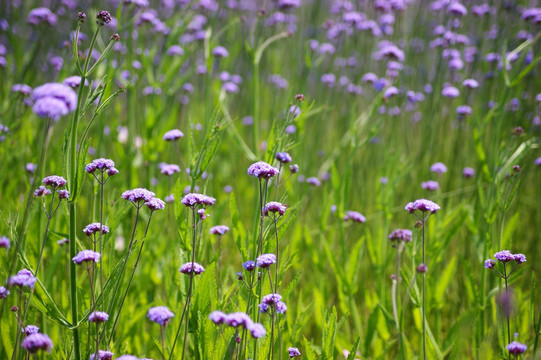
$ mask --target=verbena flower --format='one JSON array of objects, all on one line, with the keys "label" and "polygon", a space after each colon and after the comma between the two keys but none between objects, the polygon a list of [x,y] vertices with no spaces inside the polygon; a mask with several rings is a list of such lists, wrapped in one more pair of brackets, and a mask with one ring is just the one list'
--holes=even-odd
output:
[{"label": "verbena flower", "polygon": [[[204,267],[201,265],[195,262],[190,262],[186,263],[181,266],[179,271],[184,274],[191,275],[199,275],[203,272],[205,271]],[[193,269],[192,267],[193,264]]]},{"label": "verbena flower", "polygon": [[426,190],[433,191],[439,189],[439,185],[437,181],[429,180],[431,181],[423,182],[421,183],[422,188]]},{"label": "verbena flower", "polygon": [[497,262],[495,260],[491,259],[486,259],[484,263],[484,267],[487,269],[493,269]]},{"label": "verbena flower", "polygon": [[36,281],[35,277],[30,270],[25,269],[21,269],[16,275],[11,276],[8,280],[8,282],[9,286],[13,287],[13,286],[33,288]]},{"label": "verbena flower", "polygon": [[267,312],[270,308],[274,308],[277,313],[284,313],[287,311],[287,307],[285,303],[281,301],[282,297],[281,295],[277,294],[268,294],[263,297],[262,301],[258,306],[260,310],[260,312]]},{"label": "verbena flower", "polygon": [[23,329],[20,330],[27,335],[27,336],[35,333],[39,333],[40,328],[38,326],[32,325],[28,325]]},{"label": "verbena flower", "polygon": [[294,164],[289,166],[291,174],[292,172],[293,174],[298,172],[299,171],[299,167],[298,164]]},{"label": "verbena flower", "polygon": [[4,287],[2,286],[0,286],[0,299],[6,298],[9,294],[10,296],[10,291]]},{"label": "verbena flower", "polygon": [[43,179],[42,182],[44,185],[52,187],[54,189],[64,187],[67,182],[64,178],[60,176],[52,175],[53,176],[48,176]]},{"label": "verbena flower", "polygon": [[306,179],[306,182],[311,185],[315,187],[317,187],[321,186],[321,184],[320,180],[316,177],[310,177]]},{"label": "verbena flower", "polygon": [[390,241],[394,241],[398,242],[402,241],[403,242],[411,242],[412,240],[412,231],[408,229],[396,229],[391,232],[388,237]]},{"label": "verbena flower", "polygon": [[154,198],[155,195],[156,194],[144,188],[134,188],[136,189],[128,190],[122,193],[121,197],[133,203],[139,202],[142,201],[146,202]]},{"label": "verbena flower", "polygon": [[285,164],[291,162],[292,160],[291,156],[286,152],[278,152],[275,157],[279,162]]},{"label": "verbena flower", "polygon": [[288,350],[289,357],[292,358],[297,356],[301,356],[301,354],[297,347],[288,347],[287,352]]},{"label": "verbena flower", "polygon": [[527,346],[524,344],[520,343],[516,341],[514,341],[509,344],[506,347],[510,354],[517,355],[522,354],[527,351]]},{"label": "verbena flower", "polygon": [[69,199],[69,191],[64,189],[63,190],[59,190],[57,191],[59,199]]},{"label": "verbena flower", "polygon": [[463,170],[463,177],[467,179],[468,178],[472,178],[475,174],[475,170],[473,168],[469,167],[465,167]]},{"label": "verbena flower", "polygon": [[56,121],[61,117],[75,110],[77,106],[77,94],[73,89],[66,85],[58,83],[47,83],[35,88],[32,92],[32,100],[34,101],[33,110],[39,117],[48,117]]},{"label": "verbena flower", "polygon": [[210,205],[214,205],[216,199],[202,194],[196,193],[190,193],[186,195],[185,195],[181,201],[182,204],[189,207],[193,207],[199,205],[204,205],[208,206]]},{"label": "verbena flower", "polygon": [[141,360],[135,356],[131,355],[123,355],[119,357],[115,360]]},{"label": "verbena flower", "polygon": [[440,175],[447,172],[447,167],[441,162],[436,162],[438,163],[434,163],[430,168],[430,171],[437,173],[439,175]]},{"label": "verbena flower", "polygon": [[53,347],[53,343],[51,339],[47,335],[39,333],[34,333],[24,338],[22,342],[21,341],[21,346],[30,353],[34,354],[41,350],[46,351],[50,351]]},{"label": "verbena flower", "polygon": [[262,254],[256,259],[256,263],[258,267],[265,268],[267,268],[276,263],[276,255],[274,254]]},{"label": "verbena flower", "polygon": [[85,166],[85,171],[88,173],[92,174],[97,170],[98,170],[102,172],[108,172],[113,169],[117,171],[116,172],[115,174],[119,172],[116,170],[114,161],[110,159],[100,158],[94,160],[90,163]]},{"label": "verbena flower", "polygon": [[440,206],[437,204],[429,200],[423,199],[419,199],[409,203],[405,206],[405,208],[409,213],[413,213],[417,210],[423,212],[430,212],[433,214],[440,210]]},{"label": "verbena flower", "polygon": [[44,24],[52,27],[57,24],[57,16],[48,8],[42,7],[32,9],[28,14],[27,21],[30,25],[35,25]]},{"label": "verbena flower", "polygon": [[227,49],[221,46],[216,46],[212,51],[212,55],[219,58],[223,58],[228,57],[229,53],[228,53]]},{"label": "verbena flower", "polygon": [[278,202],[273,201],[266,204],[265,205],[263,211],[264,215],[267,216],[269,215],[269,212],[276,214],[277,213],[280,215],[284,215],[285,212],[287,208],[287,206],[283,204]]},{"label": "verbena flower", "polygon": [[248,329],[252,337],[258,339],[256,338],[261,338],[265,336],[266,332],[266,331],[262,324],[258,323],[252,323],[248,328]]},{"label": "verbena flower", "polygon": [[105,312],[95,311],[89,315],[88,321],[90,322],[97,323],[101,323],[105,322],[109,319],[109,315]]},{"label": "verbena flower", "polygon": [[[85,235],[90,236],[96,233],[100,233],[100,223],[91,223],[84,228],[83,231]],[[105,225],[101,225],[101,233],[104,234],[108,234],[110,230],[108,229],[110,228]]]},{"label": "verbena flower", "polygon": [[231,313],[226,316],[225,323],[230,326],[234,327],[238,327],[241,326],[246,328],[253,323],[249,316],[245,313],[241,312],[234,312],[236,313]]},{"label": "verbena flower", "polygon": [[183,137],[184,137],[184,135],[181,131],[177,129],[173,129],[165,133],[163,137],[163,140],[168,141],[175,141]]},{"label": "verbena flower", "polygon": [[278,169],[265,162],[261,161],[259,161],[249,166],[248,170],[247,171],[248,175],[250,175],[259,178],[264,178],[266,179],[271,178],[275,176],[279,173]]},{"label": "verbena flower", "polygon": [[[114,354],[112,352],[103,350],[99,350],[98,353],[98,360],[112,360]],[[90,360],[94,360],[95,356],[95,354],[91,354],[90,356]]]},{"label": "verbena flower", "polygon": [[75,264],[80,265],[84,262],[95,262],[95,263],[99,262],[100,257],[101,257],[100,253],[92,251],[93,250],[85,250],[81,251],[72,259]]},{"label": "verbena flower", "polygon": [[163,163],[161,164],[160,165],[160,172],[163,174],[170,176],[176,173],[180,172],[180,168],[178,165],[174,164],[169,164]]},{"label": "verbena flower", "polygon": [[422,263],[416,267],[416,271],[420,273],[426,273],[428,269],[429,268],[425,265],[427,264]]},{"label": "verbena flower", "polygon": [[209,316],[210,320],[217,325],[225,324],[235,328],[242,327],[249,331],[253,338],[260,338],[265,336],[266,332],[264,328],[261,324],[253,322],[247,314],[242,312],[238,312],[227,314],[220,311],[213,311]]},{"label": "verbena flower", "polygon": [[165,202],[162,200],[158,198],[155,197],[145,202],[145,204],[151,211],[162,210],[165,208]]},{"label": "verbena flower", "polygon": [[209,232],[210,234],[215,235],[223,235],[227,233],[230,230],[229,227],[228,227],[224,225],[218,225],[213,227],[212,227]]},{"label": "verbena flower", "polygon": [[5,236],[1,236],[0,239],[0,248],[4,248],[9,249],[10,247],[10,239]]},{"label": "verbena flower", "polygon": [[108,24],[112,21],[112,18],[109,12],[107,11],[99,11],[96,17],[96,23],[101,26]]},{"label": "verbena flower", "polygon": [[220,311],[214,311],[210,314],[209,315],[209,319],[214,323],[218,325],[223,324],[226,320],[228,315]]},{"label": "verbena flower", "polygon": [[25,84],[14,84],[11,89],[12,92],[18,93],[24,96],[28,96],[32,92],[32,88],[29,86]]},{"label": "verbena flower", "polygon": [[174,313],[170,311],[167,307],[163,306],[159,306],[157,307],[153,307],[148,310],[147,316],[151,321],[166,327],[172,317],[174,317]]},{"label": "verbena flower", "polygon": [[249,271],[253,271],[255,269],[256,265],[257,264],[253,261],[247,261],[242,264],[245,270]]},{"label": "verbena flower", "polygon": [[348,211],[344,218],[344,221],[348,221],[349,220],[359,223],[363,223],[367,220],[366,219],[361,213],[354,211]]}]

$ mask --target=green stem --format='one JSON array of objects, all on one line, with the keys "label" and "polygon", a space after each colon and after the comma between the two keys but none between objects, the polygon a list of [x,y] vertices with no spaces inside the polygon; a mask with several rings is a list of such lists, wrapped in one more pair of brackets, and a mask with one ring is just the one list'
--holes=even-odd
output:
[{"label": "green stem", "polygon": [[[80,360],[80,349],[78,327],[76,326],[78,322],[77,288],[76,273],[76,265],[73,261],[69,261],[70,265],[70,280],[71,310],[73,329],[73,336],[74,354],[75,360]],[[76,208],[75,203],[69,202],[69,239],[70,259],[76,256]]]},{"label": "green stem", "polygon": [[[423,272],[422,293],[422,331],[423,353],[423,359],[426,360],[426,272]],[[425,221],[426,219],[423,213],[422,226],[422,262],[426,267],[425,260]]]}]

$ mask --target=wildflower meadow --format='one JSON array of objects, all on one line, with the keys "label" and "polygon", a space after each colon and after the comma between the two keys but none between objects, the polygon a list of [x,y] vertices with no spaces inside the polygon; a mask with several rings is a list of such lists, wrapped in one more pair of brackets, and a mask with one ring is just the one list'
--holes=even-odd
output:
[{"label": "wildflower meadow", "polygon": [[489,359],[541,359],[541,236],[541,3],[530,0],[1,0],[0,11],[0,359],[234,360]]}]

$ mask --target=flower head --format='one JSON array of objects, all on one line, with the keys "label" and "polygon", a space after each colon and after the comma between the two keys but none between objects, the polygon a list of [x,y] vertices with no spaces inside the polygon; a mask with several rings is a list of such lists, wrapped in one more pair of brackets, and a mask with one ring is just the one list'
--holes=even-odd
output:
[{"label": "flower head", "polygon": [[486,259],[484,263],[484,267],[487,269],[492,269],[496,265],[496,261],[492,259]]},{"label": "flower head", "polygon": [[35,88],[32,92],[32,100],[34,101],[33,110],[39,117],[48,117],[56,121],[62,116],[66,115],[70,112],[75,110],[77,106],[77,93],[70,87],[60,83],[47,83]]},{"label": "flower head", "polygon": [[21,344],[22,347],[30,353],[34,354],[40,350],[49,351],[53,348],[53,344],[51,339],[47,335],[39,333],[34,333],[24,338]]},{"label": "flower head", "polygon": [[163,140],[168,141],[175,141],[183,137],[184,137],[184,135],[181,131],[177,129],[173,129],[165,133],[163,137]]},{"label": "flower head", "polygon": [[134,188],[136,189],[128,190],[122,193],[121,197],[133,203],[139,202],[142,201],[146,202],[154,198],[155,195],[156,194],[144,188]]},{"label": "flower head", "polygon": [[6,298],[9,294],[10,296],[10,291],[4,287],[2,286],[0,286],[0,299]]},{"label": "flower head", "polygon": [[291,174],[292,172],[293,174],[298,172],[299,171],[299,167],[298,164],[294,164],[289,166]]},{"label": "flower head", "polygon": [[253,271],[255,269],[256,265],[257,264],[253,261],[247,261],[242,264],[242,265],[246,271]]},{"label": "flower head", "polygon": [[85,170],[86,172],[91,174],[98,170],[102,172],[107,172],[112,169],[116,170],[114,161],[110,159],[100,158],[94,160],[90,163],[85,166]]},{"label": "flower head", "polygon": [[89,316],[88,320],[89,322],[98,323],[102,323],[107,321],[109,317],[109,316],[106,312],[94,311]]},{"label": "flower head", "polygon": [[182,204],[189,207],[193,207],[198,205],[202,205],[207,206],[214,205],[216,199],[209,196],[197,193],[190,193],[186,195],[185,195],[181,201]]},{"label": "flower head", "polygon": [[406,242],[411,242],[412,240],[412,231],[407,229],[396,229],[391,232],[388,236],[390,241],[394,241],[401,242],[399,241]]},{"label": "flower head", "polygon": [[[98,353],[98,360],[112,360],[114,354],[112,352],[103,350],[99,350]],[[91,354],[90,356],[90,360],[94,360],[95,356],[95,354]]]},{"label": "flower head", "polygon": [[97,263],[101,257],[100,253],[92,251],[93,250],[85,250],[81,251],[72,259],[75,264],[80,265],[84,262],[93,262]]},{"label": "flower head", "polygon": [[163,306],[157,306],[159,307],[154,307],[150,308],[147,314],[147,317],[152,321],[165,327],[169,322],[172,317],[174,317],[174,313],[170,311],[167,307]]},{"label": "flower head", "polygon": [[354,211],[348,211],[345,217],[344,216],[344,221],[352,220],[353,221],[359,223],[363,223],[367,220],[366,219],[361,213]]},{"label": "flower head", "polygon": [[11,276],[8,280],[8,284],[13,287],[13,286],[33,288],[36,281],[36,279],[30,270],[25,269],[21,269],[16,275]]},{"label": "flower head", "polygon": [[515,260],[514,255],[508,250],[503,250],[494,254],[494,258],[499,261],[503,263],[509,262],[510,261]]},{"label": "flower head", "polygon": [[141,360],[135,356],[131,355],[123,355],[119,357],[115,360]]},{"label": "flower head", "polygon": [[169,164],[163,163],[161,164],[160,165],[160,172],[165,175],[170,176],[176,173],[180,172],[180,168],[178,165],[174,164]]},{"label": "flower head", "polygon": [[434,163],[430,168],[430,171],[437,173],[439,175],[440,175],[447,172],[447,167],[441,162],[436,162],[438,163]]},{"label": "flower head", "polygon": [[0,239],[0,248],[4,248],[9,249],[10,247],[10,239],[5,236],[1,236]]},{"label": "flower head", "polygon": [[423,189],[431,191],[437,190],[439,187],[439,185],[437,181],[429,180],[431,181],[423,182],[422,181],[422,185],[421,183]]},{"label": "flower head", "polygon": [[271,178],[275,176],[279,173],[278,169],[273,167],[269,164],[265,162],[261,161],[251,164],[247,171],[248,175],[250,175],[259,178],[264,178],[266,179]]},{"label": "flower head", "polygon": [[301,356],[301,354],[297,347],[288,347],[288,349],[289,357],[292,358],[297,356]]},{"label": "flower head", "polygon": [[37,197],[41,197],[46,195],[50,195],[51,193],[51,191],[44,186],[42,185],[37,189],[35,190],[33,195]]},{"label": "flower head", "polygon": [[165,202],[162,200],[158,198],[155,197],[145,202],[145,204],[151,211],[162,210],[165,208]]},{"label": "flower head", "polygon": [[64,187],[67,182],[64,178],[60,176],[53,175],[51,176],[46,177],[41,181],[44,185],[52,187],[54,189]]},{"label": "flower head", "polygon": [[227,233],[230,230],[229,227],[228,227],[224,225],[218,225],[213,227],[212,227],[209,232],[210,234],[215,235],[223,235]]},{"label": "flower head", "polygon": [[60,199],[69,199],[69,191],[64,189],[60,190],[57,191],[59,198]]},{"label": "flower head", "polygon": [[262,254],[256,259],[256,263],[258,267],[264,268],[268,268],[271,265],[275,263],[276,263],[276,255],[274,254]]},{"label": "flower head", "polygon": [[102,225],[99,223],[91,223],[84,228],[83,231],[85,235],[90,236],[92,235],[100,232],[100,226],[101,228],[101,234],[105,234],[109,233],[109,229],[106,225]]},{"label": "flower head", "polygon": [[306,182],[310,185],[317,187],[321,186],[321,184],[320,180],[316,177],[310,177],[306,179]]},{"label": "flower head", "polygon": [[467,179],[468,178],[472,178],[475,174],[475,170],[473,168],[469,167],[465,167],[463,170],[463,177]]},{"label": "flower head", "polygon": [[286,152],[278,152],[275,157],[279,162],[284,164],[287,163],[291,162],[292,160],[291,156]]},{"label": "flower head", "polygon": [[204,267],[197,263],[193,262],[190,262],[186,263],[181,266],[179,271],[184,274],[191,275],[199,275],[203,272],[205,271]]},{"label": "flower head", "polygon": [[273,201],[266,204],[265,205],[263,211],[264,215],[267,216],[269,215],[269,212],[276,214],[277,213],[280,215],[284,215],[285,212],[287,208],[287,206],[283,204],[278,202]]},{"label": "flower head", "polygon": [[249,330],[252,337],[258,339],[256,338],[261,338],[265,336],[266,332],[266,331],[262,324],[258,323],[253,323],[246,329]]},{"label": "flower head", "polygon": [[422,212],[426,212],[428,211],[432,213],[433,214],[440,210],[440,206],[437,204],[429,200],[423,199],[419,199],[409,203],[405,206],[405,208],[409,213],[413,213],[417,210]]},{"label": "flower head", "polygon": [[218,324],[216,325],[223,324],[226,320],[228,315],[220,311],[213,311],[210,315],[209,313],[209,318],[213,323]]},{"label": "flower head", "polygon": [[523,354],[527,350],[527,346],[524,344],[520,343],[516,341],[514,341],[509,344],[506,347],[510,354],[519,355],[519,354]]},{"label": "flower head", "polygon": [[43,24],[50,26],[55,26],[57,22],[57,17],[49,8],[43,7],[38,7],[40,8],[35,8],[30,11],[27,18],[27,22],[32,25],[36,25]]},{"label": "flower head", "polygon": [[96,23],[101,26],[108,24],[112,21],[112,18],[109,12],[107,11],[99,11],[96,17]]},{"label": "flower head", "polygon": [[25,333],[27,336],[35,333],[39,333],[40,328],[34,325],[28,325],[23,329],[20,330]]},{"label": "flower head", "polygon": [[252,324],[253,322],[247,314],[242,312],[234,312],[236,313],[231,313],[227,315],[225,321],[228,325],[233,327],[237,327],[241,326],[246,328]]}]

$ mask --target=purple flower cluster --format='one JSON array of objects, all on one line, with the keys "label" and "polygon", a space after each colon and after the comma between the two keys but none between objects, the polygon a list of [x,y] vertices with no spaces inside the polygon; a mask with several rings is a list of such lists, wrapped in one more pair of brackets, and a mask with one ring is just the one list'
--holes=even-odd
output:
[{"label": "purple flower cluster", "polygon": [[212,227],[209,232],[209,234],[216,235],[223,235],[227,233],[230,230],[228,226],[222,225],[219,225]]},{"label": "purple flower cluster", "polygon": [[82,250],[72,259],[75,264],[80,265],[84,262],[95,262],[95,263],[99,262],[101,255],[100,253],[92,251],[93,250]]},{"label": "purple flower cluster", "polygon": [[52,27],[57,24],[57,16],[48,8],[42,7],[32,9],[28,14],[27,21],[30,25],[37,25],[44,24]]},{"label": "purple flower cluster", "polygon": [[119,171],[115,168],[115,164],[113,160],[109,159],[101,158],[99,158],[94,160],[90,163],[86,165],[85,170],[87,173],[94,174],[95,171],[98,170],[102,172],[107,172],[108,175],[111,176],[118,174]]},{"label": "purple flower cluster", "polygon": [[249,331],[253,338],[260,338],[265,336],[266,332],[264,328],[261,324],[253,322],[247,314],[242,312],[238,312],[227,314],[220,311],[213,311],[209,316],[210,320],[217,325],[225,324],[232,327],[242,327]]},{"label": "purple flower cluster", "polygon": [[145,202],[149,201],[153,198],[155,197],[155,193],[148,190],[144,188],[134,188],[136,189],[128,190],[122,193],[121,197],[124,199],[129,201],[133,203],[140,203],[141,201]]},{"label": "purple flower cluster", "polygon": [[509,344],[506,347],[510,354],[517,355],[523,354],[527,350],[527,346],[524,344],[520,343],[516,341],[514,341]]},{"label": "purple flower cluster", "polygon": [[430,167],[430,171],[437,173],[439,175],[440,175],[447,172],[447,167],[441,162],[437,162]]},{"label": "purple flower cluster", "polygon": [[148,317],[150,321],[154,322],[164,327],[168,324],[171,318],[174,317],[174,313],[170,311],[167,307],[163,306],[159,306],[157,307],[153,307],[148,310],[147,317]]},{"label": "purple flower cluster", "polygon": [[263,268],[267,268],[276,263],[276,254],[272,254],[268,253],[270,254],[263,254],[259,256],[256,260],[256,263],[258,267]]},{"label": "purple flower cluster", "polygon": [[184,137],[184,135],[181,131],[177,129],[173,129],[165,133],[163,137],[163,140],[168,141],[175,141],[183,137]]},{"label": "purple flower cluster", "polygon": [[54,189],[58,188],[62,188],[67,182],[64,178],[60,176],[53,175],[51,176],[45,177],[42,181],[43,185],[49,186]]},{"label": "purple flower cluster", "polygon": [[390,241],[394,241],[398,242],[402,241],[403,242],[411,242],[412,240],[412,231],[408,229],[396,229],[391,232],[388,237]]},{"label": "purple flower cluster", "polygon": [[162,200],[158,198],[155,197],[145,202],[145,204],[151,211],[162,210],[165,208],[165,202]]},{"label": "purple flower cluster", "polygon": [[255,269],[256,265],[255,261],[250,261],[252,260],[248,261],[247,261],[242,264],[243,268],[247,271],[253,271]]},{"label": "purple flower cluster", "polygon": [[0,248],[4,248],[9,249],[10,247],[10,239],[5,236],[1,236],[0,239]]},{"label": "purple flower cluster", "polygon": [[40,350],[49,351],[53,348],[53,343],[51,339],[47,335],[39,333],[35,333],[28,336],[21,342],[21,346],[30,353],[32,354],[36,353]]},{"label": "purple flower cluster", "polygon": [[33,110],[39,117],[48,117],[56,121],[61,117],[75,110],[77,106],[77,95],[71,87],[60,83],[47,83],[35,88],[32,93],[32,100],[34,101]]},{"label": "purple flower cluster", "polygon": [[171,164],[161,163],[160,166],[160,172],[163,174],[170,176],[181,171],[179,166],[175,164]]},{"label": "purple flower cluster", "polygon": [[42,185],[37,189],[35,190],[33,195],[37,197],[41,197],[43,196],[50,195],[51,193],[51,191],[44,186]]},{"label": "purple flower cluster", "polygon": [[431,191],[435,191],[435,190],[439,189],[439,185],[437,181],[429,180],[431,181],[424,182],[423,181],[421,185],[423,189]]},{"label": "purple flower cluster", "polygon": [[[112,360],[114,354],[112,352],[103,350],[99,350],[98,353],[98,360]],[[94,360],[95,356],[95,354],[91,354],[90,356],[90,360]]]},{"label": "purple flower cluster", "polygon": [[297,347],[288,347],[288,352],[290,359],[297,356],[301,356],[301,354]]},{"label": "purple flower cluster", "polygon": [[406,209],[409,213],[413,213],[416,211],[426,212],[430,212],[433,214],[440,210],[440,206],[437,204],[429,200],[423,199],[419,199],[409,203],[405,206],[405,211]]},{"label": "purple flower cluster", "polygon": [[366,222],[366,218],[360,213],[355,211],[348,211],[344,218],[344,221],[352,220],[353,222],[362,223]]},{"label": "purple flower cluster", "polygon": [[27,336],[35,333],[39,333],[40,328],[34,325],[28,325],[23,329],[20,330],[27,335]]},{"label": "purple flower cluster", "polygon": [[316,177],[310,177],[306,179],[306,181],[307,183],[312,186],[317,187],[321,186],[321,184],[320,180]]},{"label": "purple flower cluster", "polygon": [[291,156],[286,152],[278,152],[275,157],[280,163],[285,164],[291,162],[292,160]]},{"label": "purple flower cluster", "polygon": [[181,266],[179,271],[184,274],[189,275],[199,275],[205,271],[204,267],[201,265],[195,262],[189,262],[187,263],[186,263]]},{"label": "purple flower cluster", "polygon": [[216,199],[209,196],[197,193],[190,193],[186,195],[185,195],[181,201],[182,204],[188,207],[193,207],[199,205],[207,206],[214,205]]},{"label": "purple flower cluster", "polygon": [[0,286],[0,299],[4,299],[5,298],[9,295],[10,295],[10,291],[4,287],[2,286]]},{"label": "purple flower cluster", "polygon": [[35,276],[33,275],[31,271],[26,269],[22,269],[15,275],[11,276],[8,280],[8,284],[12,287],[17,286],[22,288],[23,287],[33,288],[35,284],[36,280]]},{"label": "purple flower cluster", "polygon": [[266,204],[265,205],[263,209],[264,216],[268,216],[270,212],[275,214],[277,213],[280,215],[284,215],[285,212],[287,208],[287,206],[283,204],[278,202],[273,201]]},{"label": "purple flower cluster", "polygon": [[89,315],[88,321],[90,322],[97,323],[101,323],[105,322],[109,319],[109,315],[105,312],[95,311]]},{"label": "purple flower cluster", "polygon": [[285,303],[280,300],[282,300],[282,296],[278,294],[267,294],[269,295],[265,295],[262,299],[262,303],[258,305],[260,312],[264,313],[268,312],[269,308],[271,308],[275,309],[276,313],[284,313],[287,311],[287,307]]},{"label": "purple flower cluster", "polygon": [[107,234],[109,233],[109,229],[110,228],[105,225],[100,225],[100,223],[91,223],[84,228],[83,231],[85,235],[90,236],[92,235],[100,232],[100,228],[101,226],[101,233],[103,234]]},{"label": "purple flower cluster", "polygon": [[[508,250],[503,250],[494,254],[494,258],[499,261],[503,263],[506,263],[512,261],[516,261],[517,264],[520,264],[526,262],[526,257],[525,255],[520,253],[514,254],[512,253]],[[496,261],[491,259],[489,259],[485,261],[485,268],[493,268],[496,263]]]},{"label": "purple flower cluster", "polygon": [[265,162],[261,161],[259,161],[249,166],[248,171],[247,169],[247,174],[258,178],[262,178],[267,179],[271,178],[275,176],[279,173],[278,169]]}]

